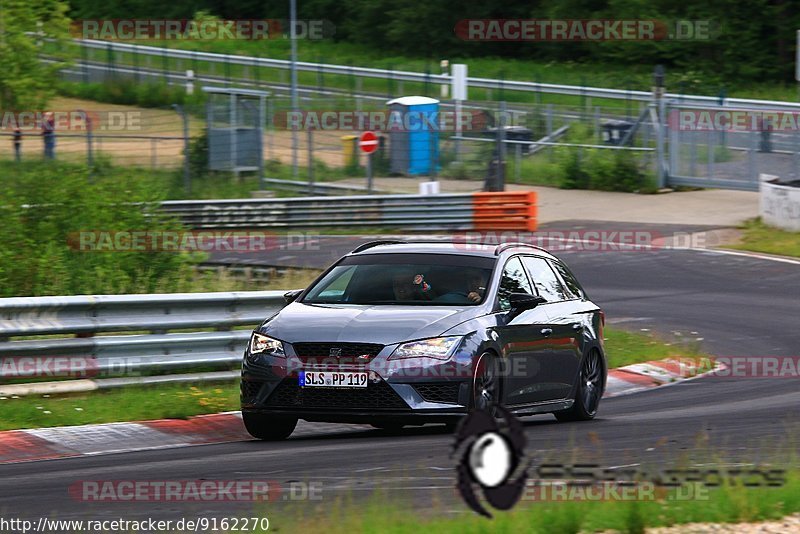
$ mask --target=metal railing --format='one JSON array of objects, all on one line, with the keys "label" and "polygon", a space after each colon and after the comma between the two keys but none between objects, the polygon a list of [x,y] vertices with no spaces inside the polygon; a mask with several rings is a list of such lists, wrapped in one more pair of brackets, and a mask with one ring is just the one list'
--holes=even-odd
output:
[{"label": "metal railing", "polygon": [[[163,212],[179,217],[186,226],[196,229],[295,228],[332,227],[398,227],[433,230],[512,229],[533,231],[536,227],[536,194],[531,192],[513,192],[509,193],[477,193],[422,195],[376,195],[258,199],[168,201],[161,204]],[[487,202],[493,203],[490,211],[484,209]]]},{"label": "metal railing", "polygon": [[240,361],[252,328],[284,306],[283,291],[256,291],[248,292],[194,293],[49,297],[0,298],[0,378],[42,377],[36,371],[46,369],[47,358],[70,358],[84,366],[87,375],[102,374],[135,374],[144,371],[166,372],[172,369],[200,369],[225,367],[229,368]]},{"label": "metal railing", "polygon": [[[74,43],[83,48],[101,50],[108,52],[121,52],[155,57],[193,62],[200,61],[231,65],[289,70],[291,61],[285,60],[247,56],[202,52],[96,40],[85,40],[75,39]],[[494,90],[527,92],[564,95],[582,97],[650,102],[654,99],[651,91],[645,91],[616,89],[473,77],[469,77],[467,84],[471,87]],[[352,76],[358,78],[387,79],[396,82],[406,82],[450,84],[450,75],[444,74],[424,73],[409,71],[382,69],[300,61],[295,63],[298,71],[327,75]],[[779,101],[733,98],[728,98],[724,100],[725,106],[770,110],[800,110],[800,103]],[[689,95],[676,93],[666,93],[665,98],[683,104],[691,105],[720,106],[720,98],[715,96]]]}]

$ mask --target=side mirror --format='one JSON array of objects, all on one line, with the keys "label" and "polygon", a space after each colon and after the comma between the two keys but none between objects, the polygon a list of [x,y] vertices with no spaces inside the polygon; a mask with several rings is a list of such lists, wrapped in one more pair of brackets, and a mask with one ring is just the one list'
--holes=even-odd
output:
[{"label": "side mirror", "polygon": [[535,308],[540,304],[547,302],[543,297],[536,295],[532,295],[525,293],[511,293],[508,298],[512,311],[518,312]]},{"label": "side mirror", "polygon": [[284,294],[284,299],[286,304],[289,304],[293,302],[301,295],[304,290],[300,289],[296,290],[293,290],[289,291]]}]

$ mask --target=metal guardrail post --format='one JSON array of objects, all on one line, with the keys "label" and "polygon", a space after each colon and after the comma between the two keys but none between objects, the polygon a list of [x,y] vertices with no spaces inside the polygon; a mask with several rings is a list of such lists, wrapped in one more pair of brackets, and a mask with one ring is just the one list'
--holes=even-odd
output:
[{"label": "metal guardrail post", "polygon": [[[88,84],[89,82],[88,53],[90,49],[88,47],[80,46],[82,62],[81,68],[82,80],[84,84]],[[134,54],[137,56],[139,54]]]},{"label": "metal guardrail post", "polygon": [[[546,104],[546,131],[548,140],[553,141],[553,104]],[[548,146],[548,158],[552,161],[553,157],[553,153],[552,146]]]},{"label": "metal guardrail post", "polygon": [[800,177],[800,131],[795,130],[792,135],[792,139],[794,147],[793,154],[792,153],[793,161],[793,169],[795,177]]},{"label": "metal guardrail post", "polygon": [[308,194],[313,196],[314,192],[314,166],[313,143],[313,128],[307,128],[307,144],[308,166]]},{"label": "metal guardrail post", "polygon": [[134,79],[137,84],[141,82],[140,77],[139,59],[139,55],[137,54],[132,54],[134,66],[133,64],[134,75]]},{"label": "metal guardrail post", "polygon": [[713,133],[712,129],[708,129],[706,137],[707,145],[707,179],[713,179],[714,173],[714,148]]},{"label": "metal guardrail post", "polygon": [[758,139],[761,132],[753,131],[749,133],[751,138],[750,148],[748,151],[748,174],[751,181],[758,183],[758,177],[756,157],[756,148],[758,145]]},{"label": "metal guardrail post", "polygon": [[190,160],[190,155],[189,119],[188,115],[185,111],[182,106],[176,104],[172,106],[180,116],[182,120],[184,147],[183,169],[184,179],[184,190],[187,195],[191,194]]},{"label": "metal guardrail post", "polygon": [[651,110],[651,117],[655,125],[656,131],[656,149],[655,176],[657,189],[662,189],[665,185],[664,160],[665,156],[664,135],[664,127],[659,113],[663,104],[663,99],[655,101]]},{"label": "metal guardrail post", "polygon": [[600,125],[600,107],[596,106],[594,109],[594,115],[593,119],[594,129],[594,135],[595,141],[598,145],[602,140],[602,135]]},{"label": "metal guardrail post", "polygon": [[507,111],[505,101],[501,100],[499,109],[500,111],[500,121],[498,125],[498,155],[497,178],[496,184],[498,188],[498,191],[505,191],[505,166],[506,160],[505,129],[507,121]]}]

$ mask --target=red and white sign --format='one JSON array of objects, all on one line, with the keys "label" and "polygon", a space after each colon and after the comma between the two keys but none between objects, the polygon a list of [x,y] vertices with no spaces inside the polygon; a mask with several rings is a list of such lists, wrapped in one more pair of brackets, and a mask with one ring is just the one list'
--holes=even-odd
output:
[{"label": "red and white sign", "polygon": [[370,131],[366,131],[361,134],[358,145],[362,152],[369,154],[373,153],[378,149],[379,145],[379,141],[377,136],[374,132]]}]

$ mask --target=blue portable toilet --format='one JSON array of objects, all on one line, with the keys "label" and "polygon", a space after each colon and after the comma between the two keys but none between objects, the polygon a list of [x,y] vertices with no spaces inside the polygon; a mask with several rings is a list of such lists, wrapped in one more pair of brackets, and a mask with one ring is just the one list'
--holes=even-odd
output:
[{"label": "blue portable toilet", "polygon": [[390,145],[390,170],[392,174],[413,175],[433,174],[434,165],[438,171],[439,151],[439,136],[438,125],[440,124],[438,100],[422,96],[408,96],[387,101],[390,113],[387,127]]}]

